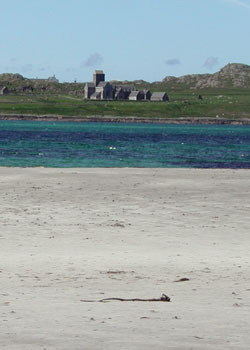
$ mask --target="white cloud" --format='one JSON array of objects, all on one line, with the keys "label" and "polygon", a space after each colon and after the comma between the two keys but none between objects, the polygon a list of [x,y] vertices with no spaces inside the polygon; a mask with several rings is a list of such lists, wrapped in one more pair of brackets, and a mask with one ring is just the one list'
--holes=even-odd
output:
[{"label": "white cloud", "polygon": [[171,66],[176,65],[180,64],[180,60],[176,58],[171,58],[173,59],[169,59],[164,62],[168,65],[173,65]]},{"label": "white cloud", "polygon": [[211,56],[207,58],[203,66],[210,70],[212,70],[218,63],[218,59],[217,57],[213,57]]},{"label": "white cloud", "polygon": [[103,57],[98,53],[94,53],[89,56],[85,62],[83,62],[83,66],[90,67],[96,66],[102,63],[103,61]]},{"label": "white cloud", "polygon": [[33,65],[29,63],[26,64],[25,64],[21,67],[21,71],[24,73],[25,73],[29,72],[33,70]]}]

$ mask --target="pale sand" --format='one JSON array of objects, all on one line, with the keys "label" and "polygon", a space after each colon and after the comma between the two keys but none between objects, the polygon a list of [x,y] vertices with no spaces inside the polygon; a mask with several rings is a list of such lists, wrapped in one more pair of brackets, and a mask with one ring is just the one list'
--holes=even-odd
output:
[{"label": "pale sand", "polygon": [[[24,350],[77,350],[108,349],[112,350],[191,349],[250,349],[250,232],[249,228],[250,198],[250,172],[246,170],[122,169],[28,169],[0,168],[0,240],[1,248],[0,271],[0,348]],[[132,302],[84,303],[80,299],[99,299],[107,297],[138,298],[159,298],[163,292],[171,298],[171,302]],[[185,282],[173,282],[182,277],[190,278]]]}]

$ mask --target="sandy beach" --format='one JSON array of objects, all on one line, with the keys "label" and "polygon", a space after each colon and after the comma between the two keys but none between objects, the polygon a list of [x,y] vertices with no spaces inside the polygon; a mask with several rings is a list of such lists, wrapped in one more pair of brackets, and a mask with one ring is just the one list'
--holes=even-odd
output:
[{"label": "sandy beach", "polygon": [[[250,188],[249,170],[148,169],[55,169],[33,168],[0,168],[0,240],[1,248],[0,271],[0,348],[11,350],[104,350],[227,349],[250,349],[250,240],[249,236]],[[126,298],[159,298],[163,292],[170,297],[172,302],[125,302],[117,301],[84,303],[83,299],[96,300],[115,297]]]}]

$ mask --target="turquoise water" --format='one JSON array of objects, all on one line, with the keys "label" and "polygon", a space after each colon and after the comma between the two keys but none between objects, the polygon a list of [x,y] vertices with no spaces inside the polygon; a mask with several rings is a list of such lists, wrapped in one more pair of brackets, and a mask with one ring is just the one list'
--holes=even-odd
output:
[{"label": "turquoise water", "polygon": [[16,166],[29,167],[33,166],[56,167],[181,167],[206,168],[250,168],[250,126],[214,125],[185,125],[101,123],[56,122],[0,121],[0,166]]}]

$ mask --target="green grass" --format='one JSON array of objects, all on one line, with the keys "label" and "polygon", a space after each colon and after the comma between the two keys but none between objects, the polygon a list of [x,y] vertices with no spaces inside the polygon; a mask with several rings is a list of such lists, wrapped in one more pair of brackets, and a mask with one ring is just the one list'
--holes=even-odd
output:
[{"label": "green grass", "polygon": [[[194,117],[203,118],[218,118],[235,119],[250,118],[250,89],[211,89],[199,91],[188,90],[168,92],[170,102],[143,102],[121,101],[86,101],[78,97],[74,97],[58,95],[48,95],[44,94],[38,95],[14,95],[0,96],[0,114],[21,114],[44,115],[55,115],[83,117],[86,116],[132,116],[148,118],[190,118]],[[203,101],[198,100],[199,93],[203,96]]]}]

